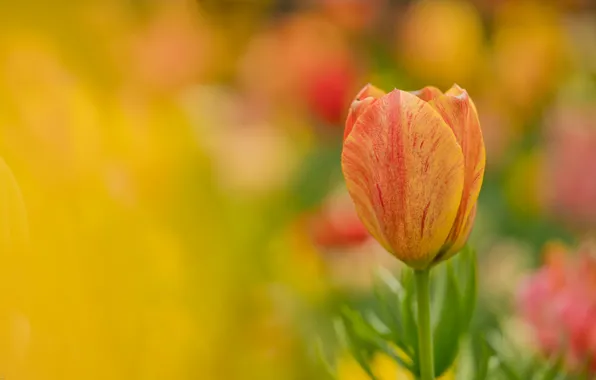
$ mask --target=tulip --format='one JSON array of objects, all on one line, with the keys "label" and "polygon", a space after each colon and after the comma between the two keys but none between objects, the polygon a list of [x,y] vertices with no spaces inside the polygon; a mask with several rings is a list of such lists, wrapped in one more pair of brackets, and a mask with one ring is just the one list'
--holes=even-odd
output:
[{"label": "tulip", "polygon": [[342,156],[342,168],[348,189],[360,218],[370,233],[390,253],[414,269],[425,270],[457,253],[464,245],[470,233],[476,213],[476,204],[482,183],[485,165],[485,149],[475,106],[465,90],[455,85],[444,94],[436,88],[428,87],[413,93],[397,90],[388,93],[368,84],[356,97],[350,108],[346,123]]}]

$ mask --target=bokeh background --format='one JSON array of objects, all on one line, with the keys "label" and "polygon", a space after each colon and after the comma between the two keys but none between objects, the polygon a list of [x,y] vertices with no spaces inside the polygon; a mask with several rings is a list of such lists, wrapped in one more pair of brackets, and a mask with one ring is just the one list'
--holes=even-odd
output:
[{"label": "bokeh background", "polygon": [[[516,292],[525,275],[541,264],[545,244],[554,240],[572,245],[588,237],[596,224],[596,4],[590,0],[515,1],[497,0],[243,0],[122,0],[50,1],[22,0],[0,4],[0,153],[21,189],[3,197],[3,241],[0,266],[0,378],[8,380],[71,379],[325,379],[316,346],[332,334],[333,314],[341,302],[366,299],[377,266],[397,271],[400,265],[372,242],[359,223],[344,186],[339,161],[344,120],[352,97],[368,81],[388,91],[394,88],[414,90],[430,84],[446,90],[455,82],[467,89],[477,106],[487,147],[487,170],[471,244],[478,250],[480,294],[475,329],[500,328],[527,348],[535,344],[516,311]],[[335,353],[339,379],[367,379],[339,348]]]}]

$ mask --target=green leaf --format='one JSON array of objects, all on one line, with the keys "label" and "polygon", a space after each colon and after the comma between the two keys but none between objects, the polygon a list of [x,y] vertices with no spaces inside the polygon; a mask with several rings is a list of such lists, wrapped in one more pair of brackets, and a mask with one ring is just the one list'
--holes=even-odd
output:
[{"label": "green leaf", "polygon": [[375,308],[381,321],[393,332],[400,333],[403,331],[400,315],[400,306],[403,290],[395,278],[387,271],[379,271],[373,286],[373,291],[376,301]]},{"label": "green leaf", "polygon": [[355,345],[360,349],[364,349],[367,353],[371,354],[376,350],[372,344],[377,337],[376,331],[364,321],[360,315],[355,311],[347,307],[343,307],[341,313],[341,315],[347,338],[351,345]]},{"label": "green leaf", "polygon": [[522,380],[522,378],[515,372],[514,368],[511,364],[506,361],[500,359],[499,362],[499,368],[504,375],[505,375],[507,379],[512,380]]},{"label": "green leaf", "polygon": [[352,341],[361,347],[368,348],[368,350],[371,354],[375,351],[379,351],[393,359],[398,364],[409,371],[413,370],[412,365],[409,361],[405,360],[397,354],[390,344],[383,339],[375,328],[365,319],[359,313],[347,308],[343,308],[342,313],[345,319],[347,331],[352,333]]},{"label": "green leaf", "polygon": [[592,379],[592,374],[591,367],[593,360],[593,356],[592,352],[588,352],[585,356],[585,357],[581,362],[580,368],[579,371],[580,374],[579,378],[583,380],[588,380]]},{"label": "green leaf", "polygon": [[493,352],[487,343],[483,336],[481,336],[474,341],[474,352],[475,374],[474,380],[483,380],[487,379],[490,359],[493,357]]},{"label": "green leaf", "polygon": [[361,367],[369,376],[373,380],[377,380],[369,364],[370,357],[372,356],[372,352],[369,347],[356,332],[350,317],[351,310],[346,308],[344,313],[342,313],[343,320],[343,324],[345,335],[342,336],[344,342],[347,346],[355,360],[358,362]]},{"label": "green leaf", "polygon": [[495,354],[499,361],[498,366],[499,371],[509,380],[527,380],[518,374],[515,369],[515,365],[511,364],[502,354],[501,350],[498,350],[494,341],[494,339],[488,339],[485,341],[489,348]]},{"label": "green leaf", "polygon": [[413,373],[414,369],[411,360],[407,361],[401,357],[392,349],[390,345],[385,342],[378,341],[378,347],[381,352],[388,356],[401,367]]},{"label": "green leaf", "polygon": [[563,364],[564,360],[564,356],[562,355],[558,355],[558,357],[554,360],[552,360],[550,364],[547,368],[542,379],[543,380],[554,380],[558,378],[562,371]]},{"label": "green leaf", "polygon": [[379,338],[379,334],[358,312],[347,307],[343,307],[341,313],[344,317],[346,322],[360,338],[365,339],[371,341],[375,339]]},{"label": "green leaf", "polygon": [[385,270],[380,270],[373,288],[376,300],[375,309],[380,320],[389,330],[389,339],[410,358],[414,355],[412,346],[408,343],[405,337],[401,306],[404,295],[404,289],[396,278],[392,274]]},{"label": "green leaf", "polygon": [[446,262],[446,274],[444,277],[442,285],[443,296],[437,317],[436,326],[433,333],[434,347],[435,374],[438,377],[448,370],[453,363],[457,355],[461,333],[460,325],[461,321],[460,312],[460,307],[461,296],[459,292],[458,286],[453,267],[450,262]]},{"label": "green leaf", "polygon": [[475,309],[477,296],[477,261],[475,251],[466,245],[456,257],[456,260],[458,281],[461,291],[461,323],[462,333],[469,328],[470,323],[473,317]]},{"label": "green leaf", "polygon": [[519,360],[523,363],[515,363],[522,368],[518,371],[521,375],[517,377],[520,377],[523,379],[529,379],[540,378],[539,375],[543,375],[545,368],[545,364],[543,358],[539,358],[534,356],[534,357],[524,360]]},{"label": "green leaf", "polygon": [[417,323],[414,312],[415,300],[415,288],[413,278],[413,271],[407,270],[403,272],[401,282],[405,290],[401,305],[403,330],[404,334],[404,339],[408,346],[412,347],[413,371],[414,375],[419,375],[418,358],[419,349],[418,344]]},{"label": "green leaf", "polygon": [[337,372],[334,368],[336,367],[330,363],[326,356],[322,340],[318,338],[315,343],[315,356],[319,365],[320,365],[323,370],[326,379],[333,380],[337,380]]},{"label": "green leaf", "polygon": [[374,373],[373,372],[369,364],[369,357],[361,350],[354,346],[353,346],[351,350],[352,354],[353,355],[355,359],[366,373],[367,373],[371,380],[378,380]]}]

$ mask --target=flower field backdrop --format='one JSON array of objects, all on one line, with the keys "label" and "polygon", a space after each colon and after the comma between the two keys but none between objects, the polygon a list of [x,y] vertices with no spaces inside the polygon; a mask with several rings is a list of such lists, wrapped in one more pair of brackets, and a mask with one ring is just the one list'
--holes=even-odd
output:
[{"label": "flower field backdrop", "polygon": [[[364,311],[372,302],[377,277],[399,272],[405,266],[382,248],[363,227],[346,189],[340,161],[346,119],[354,96],[369,81],[385,91],[435,86],[445,91],[457,82],[474,99],[486,147],[486,169],[469,243],[477,254],[477,300],[469,334],[486,336],[500,363],[511,359],[521,367],[556,356],[566,379],[579,370],[596,371],[596,251],[596,147],[596,2],[589,0],[85,0],[21,0],[0,3],[0,205],[0,378],[4,380],[254,380],[365,380],[370,378],[338,335],[339,316],[346,307]],[[377,352],[368,362],[379,380],[413,379],[392,359]],[[440,378],[451,379],[462,366],[455,364]]]}]

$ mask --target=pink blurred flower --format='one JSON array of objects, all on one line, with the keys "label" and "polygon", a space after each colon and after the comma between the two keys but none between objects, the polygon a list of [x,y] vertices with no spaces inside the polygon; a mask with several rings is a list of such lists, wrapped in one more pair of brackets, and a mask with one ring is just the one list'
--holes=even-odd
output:
[{"label": "pink blurred flower", "polygon": [[552,123],[549,131],[544,164],[543,194],[547,209],[557,217],[577,227],[587,227],[596,225],[596,176],[589,174],[596,172],[596,110],[592,107],[572,107],[568,106],[558,108],[551,117]]},{"label": "pink blurred flower", "polygon": [[545,265],[535,273],[528,277],[519,292],[519,306],[522,316],[531,327],[541,350],[548,355],[565,354],[566,363],[573,369],[582,366],[589,357],[592,369],[596,370],[596,307],[596,245],[590,243],[581,247],[575,255],[569,254],[563,246],[554,244],[547,247]]},{"label": "pink blurred flower", "polygon": [[191,7],[184,1],[165,2],[143,25],[132,31],[127,52],[124,56],[128,58],[124,63],[126,72],[136,83],[156,91],[168,91],[180,89],[198,82],[206,72],[209,65],[209,52],[211,41],[210,31],[205,22],[198,11]]}]

